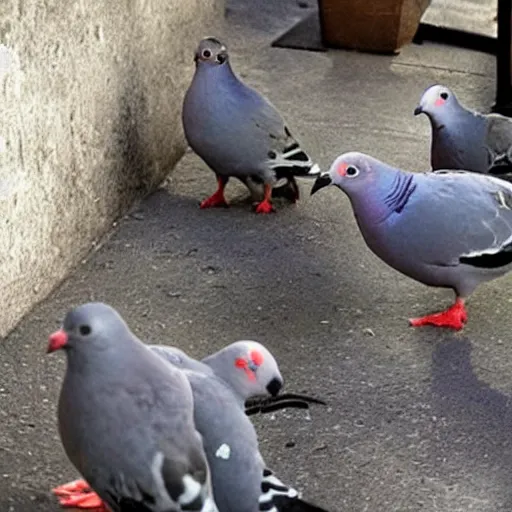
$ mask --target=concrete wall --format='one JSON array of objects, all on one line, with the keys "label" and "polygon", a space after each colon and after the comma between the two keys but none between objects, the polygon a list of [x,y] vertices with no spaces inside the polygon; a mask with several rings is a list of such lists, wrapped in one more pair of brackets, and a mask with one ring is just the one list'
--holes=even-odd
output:
[{"label": "concrete wall", "polygon": [[49,293],[133,201],[155,187],[165,176],[183,153],[185,147],[180,116],[183,95],[192,75],[194,49],[200,37],[213,34],[223,19],[223,0],[1,0],[0,5],[0,337],[5,335],[31,306]]}]

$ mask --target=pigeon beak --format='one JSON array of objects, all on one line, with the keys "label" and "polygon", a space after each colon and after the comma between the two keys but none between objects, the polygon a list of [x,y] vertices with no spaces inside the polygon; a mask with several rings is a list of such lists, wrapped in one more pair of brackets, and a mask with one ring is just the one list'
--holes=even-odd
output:
[{"label": "pigeon beak", "polygon": [[63,348],[67,344],[68,340],[68,335],[62,328],[54,333],[49,336],[49,340],[47,349],[47,353],[51,353],[55,351]]},{"label": "pigeon beak", "polygon": [[332,183],[332,180],[329,174],[330,173],[324,173],[318,177],[312,187],[310,195],[312,195],[322,188],[326,187]]},{"label": "pigeon beak", "polygon": [[277,378],[273,378],[270,382],[266,387],[267,390],[269,394],[273,397],[277,396],[283,386],[283,382]]},{"label": "pigeon beak", "polygon": [[417,106],[414,111],[414,115],[416,116],[422,113],[423,113],[422,107],[421,106]]}]

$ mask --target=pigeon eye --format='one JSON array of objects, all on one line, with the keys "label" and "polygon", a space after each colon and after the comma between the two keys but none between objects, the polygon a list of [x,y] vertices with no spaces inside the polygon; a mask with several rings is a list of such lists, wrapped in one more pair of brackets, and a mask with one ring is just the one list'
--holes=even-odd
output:
[{"label": "pigeon eye", "polygon": [[358,175],[359,173],[359,171],[356,167],[350,166],[346,168],[346,176],[350,177],[354,177]]},{"label": "pigeon eye", "polygon": [[443,100],[447,100],[448,98],[448,93],[444,92],[443,91],[440,95],[440,96]]},{"label": "pigeon eye", "polygon": [[91,333],[91,329],[90,326],[86,325],[80,325],[78,331],[79,329],[79,333],[83,336],[86,336],[90,334]]},{"label": "pigeon eye", "polygon": [[202,54],[203,58],[208,59],[212,56],[210,55],[212,55],[210,50],[206,49],[204,50],[203,50]]}]

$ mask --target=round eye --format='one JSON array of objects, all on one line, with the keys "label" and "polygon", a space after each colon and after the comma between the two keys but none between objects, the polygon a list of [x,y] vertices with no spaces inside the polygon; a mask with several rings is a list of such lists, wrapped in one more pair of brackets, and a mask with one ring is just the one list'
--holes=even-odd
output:
[{"label": "round eye", "polygon": [[440,96],[443,100],[447,100],[448,98],[448,93],[446,92],[442,92],[440,95]]},{"label": "round eye", "polygon": [[350,177],[354,177],[358,175],[359,173],[359,171],[356,167],[350,166],[346,168],[346,176]]},{"label": "round eye", "polygon": [[224,63],[226,59],[226,56],[222,54],[218,54],[216,58],[216,61],[220,64]]},{"label": "round eye", "polygon": [[210,50],[206,49],[204,51],[203,49],[202,56],[203,58],[208,59],[210,58],[212,54]]},{"label": "round eye", "polygon": [[91,329],[90,326],[86,325],[80,325],[78,331],[79,329],[79,333],[83,336],[86,336],[90,334],[91,333]]}]

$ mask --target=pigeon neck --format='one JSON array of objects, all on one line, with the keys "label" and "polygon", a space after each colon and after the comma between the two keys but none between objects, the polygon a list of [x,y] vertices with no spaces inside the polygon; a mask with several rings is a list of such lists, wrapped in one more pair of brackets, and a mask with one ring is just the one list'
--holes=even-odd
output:
[{"label": "pigeon neck", "polygon": [[450,111],[445,112],[442,116],[438,115],[430,116],[431,121],[434,132],[435,131],[443,130],[447,125],[452,127],[454,123],[457,124],[468,122],[470,119],[475,117],[475,114],[458,104],[451,106]]},{"label": "pigeon neck", "polygon": [[104,360],[105,356],[110,359],[108,354],[103,350],[98,358],[96,354],[87,354],[74,347],[67,351],[67,375],[96,375],[103,370],[102,361]]},{"label": "pigeon neck", "polygon": [[197,73],[199,77],[208,77],[205,79],[212,80],[222,80],[223,85],[229,83],[236,84],[241,83],[233,71],[230,65],[229,61],[227,61],[221,65],[204,65],[198,67]]},{"label": "pigeon neck", "polygon": [[374,193],[366,194],[359,202],[357,209],[361,217],[373,224],[379,224],[385,221],[393,214],[401,214],[406,207],[410,199],[413,195],[416,189],[414,174],[396,170],[390,172],[386,172],[379,175],[378,181],[374,182]]},{"label": "pigeon neck", "polygon": [[410,198],[416,189],[416,185],[414,181],[414,175],[411,173],[402,173],[398,172],[395,175],[387,194],[384,198],[384,203],[388,210],[389,214],[394,213],[400,214],[406,206]]},{"label": "pigeon neck", "polygon": [[220,379],[227,384],[242,406],[247,398],[240,391],[236,377],[232,374],[238,370],[232,365],[230,361],[225,359],[221,351],[202,360],[203,363],[211,368],[216,377]]}]

